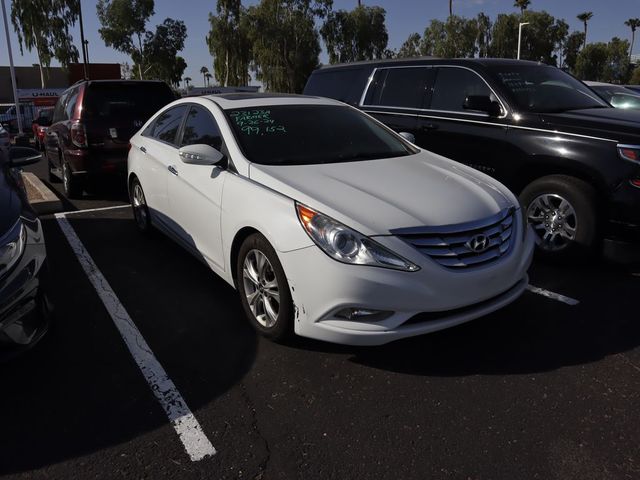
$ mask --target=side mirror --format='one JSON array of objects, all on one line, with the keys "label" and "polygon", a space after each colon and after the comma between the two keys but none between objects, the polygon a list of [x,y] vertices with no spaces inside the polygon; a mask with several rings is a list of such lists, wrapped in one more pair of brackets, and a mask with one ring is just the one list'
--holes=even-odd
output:
[{"label": "side mirror", "polygon": [[413,144],[415,144],[415,138],[414,134],[407,132],[399,132],[399,135],[409,142]]},{"label": "side mirror", "polygon": [[187,164],[200,165],[217,165],[226,157],[218,150],[206,144],[195,144],[186,146],[179,149],[178,154],[183,162]]},{"label": "side mirror", "polygon": [[503,112],[500,105],[497,101],[492,101],[489,96],[481,95],[471,95],[467,96],[463,104],[463,108],[466,110],[471,110],[483,112],[495,117],[499,116]]},{"label": "side mirror", "polygon": [[15,146],[9,148],[9,167],[22,167],[37,163],[42,159],[42,154],[38,150],[28,147],[19,147]]}]

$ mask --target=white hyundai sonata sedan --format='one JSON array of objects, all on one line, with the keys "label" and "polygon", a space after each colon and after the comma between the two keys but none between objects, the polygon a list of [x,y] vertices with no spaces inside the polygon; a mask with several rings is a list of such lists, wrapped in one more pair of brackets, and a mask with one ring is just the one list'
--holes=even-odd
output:
[{"label": "white hyundai sonata sedan", "polygon": [[154,226],[184,246],[237,290],[248,319],[261,334],[280,341],[292,333],[332,342],[359,345],[377,345],[454,326],[499,309],[518,298],[525,289],[534,243],[514,195],[496,180],[463,165],[420,149],[361,111],[332,100],[299,96],[247,94],[230,94],[177,100],[160,111],[132,138],[128,162],[128,184],[137,225],[144,233]]}]

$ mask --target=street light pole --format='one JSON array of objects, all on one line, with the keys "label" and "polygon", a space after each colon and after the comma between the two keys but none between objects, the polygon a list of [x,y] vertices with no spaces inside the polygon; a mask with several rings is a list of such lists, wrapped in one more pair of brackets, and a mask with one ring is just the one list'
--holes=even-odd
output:
[{"label": "street light pole", "polygon": [[88,73],[87,46],[85,42],[84,34],[82,13],[81,4],[81,0],[78,1],[79,13],[79,20],[81,40],[82,47],[83,63],[83,71],[85,80],[89,78]]},{"label": "street light pole", "polygon": [[14,65],[10,40],[10,36],[5,5],[5,0],[0,0],[2,6],[2,10],[7,43],[8,50],[8,54],[10,66],[10,73],[12,82],[12,86],[16,111],[16,116],[19,134],[23,135],[22,121],[20,113],[19,102],[19,98],[17,94],[17,89]]},{"label": "street light pole", "polygon": [[521,46],[522,31],[522,27],[529,24],[531,22],[521,22],[520,24],[519,22],[518,42],[517,55],[517,59],[520,60]]}]

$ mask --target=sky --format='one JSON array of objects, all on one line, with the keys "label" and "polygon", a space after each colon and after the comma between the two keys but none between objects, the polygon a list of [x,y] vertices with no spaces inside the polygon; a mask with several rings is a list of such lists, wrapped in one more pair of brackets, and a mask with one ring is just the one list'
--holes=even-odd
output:
[{"label": "sky", "polygon": [[[573,30],[583,30],[583,24],[576,19],[576,15],[585,11],[591,11],[595,14],[589,24],[588,42],[607,41],[614,36],[630,40],[631,30],[623,24],[630,17],[640,17],[640,0],[532,0],[529,8],[533,10],[545,10],[557,18],[564,18]],[[181,53],[188,65],[185,75],[192,78],[196,87],[204,84],[199,69],[205,65],[213,73],[212,58],[204,41],[209,29],[208,14],[215,10],[216,0],[155,0],[155,14],[147,24],[147,29],[152,30],[167,17],[184,21],[187,27],[187,38],[185,48]],[[363,0],[363,4],[382,6],[387,11],[386,21],[389,37],[389,48],[397,49],[412,32],[422,33],[432,18],[445,20],[448,15],[448,0]],[[96,1],[82,0],[85,36],[89,43],[89,54],[91,62],[133,62],[125,55],[105,46],[98,32],[100,26],[96,14]],[[482,11],[494,19],[500,13],[511,13],[520,11],[513,6],[513,0],[453,0],[454,14],[469,17],[475,16]],[[17,37],[9,20],[9,26],[15,66],[23,66],[37,63],[35,52],[20,54]],[[0,65],[8,65],[8,57],[3,24],[0,39]],[[351,9],[357,4],[357,0],[334,0],[334,9]],[[76,46],[81,45],[78,26],[71,31]],[[245,6],[256,4],[259,0],[243,0]],[[320,60],[325,63],[328,57],[323,49]],[[4,0],[9,13],[11,0]],[[52,65],[59,65],[54,61]]]}]

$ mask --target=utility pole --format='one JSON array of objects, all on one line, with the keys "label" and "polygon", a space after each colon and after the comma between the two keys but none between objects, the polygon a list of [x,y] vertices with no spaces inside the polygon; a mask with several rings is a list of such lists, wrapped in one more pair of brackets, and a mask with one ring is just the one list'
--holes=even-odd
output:
[{"label": "utility pole", "polygon": [[517,59],[520,60],[521,46],[522,31],[522,27],[529,24],[531,22],[522,22],[524,23],[519,23],[518,42],[517,55]]},{"label": "utility pole", "polygon": [[83,22],[81,4],[81,0],[78,0],[79,14],[79,20],[81,41],[82,47],[83,63],[84,79],[88,79],[88,68],[87,61],[88,63],[87,56],[88,58],[87,51],[87,45],[84,37]]},{"label": "utility pole", "polygon": [[2,10],[7,44],[8,50],[8,54],[10,65],[10,70],[16,113],[19,134],[23,135],[22,121],[20,113],[19,103],[19,99],[17,93],[17,89],[14,65],[13,60],[7,17],[5,4],[5,0],[0,0],[2,6]]}]

